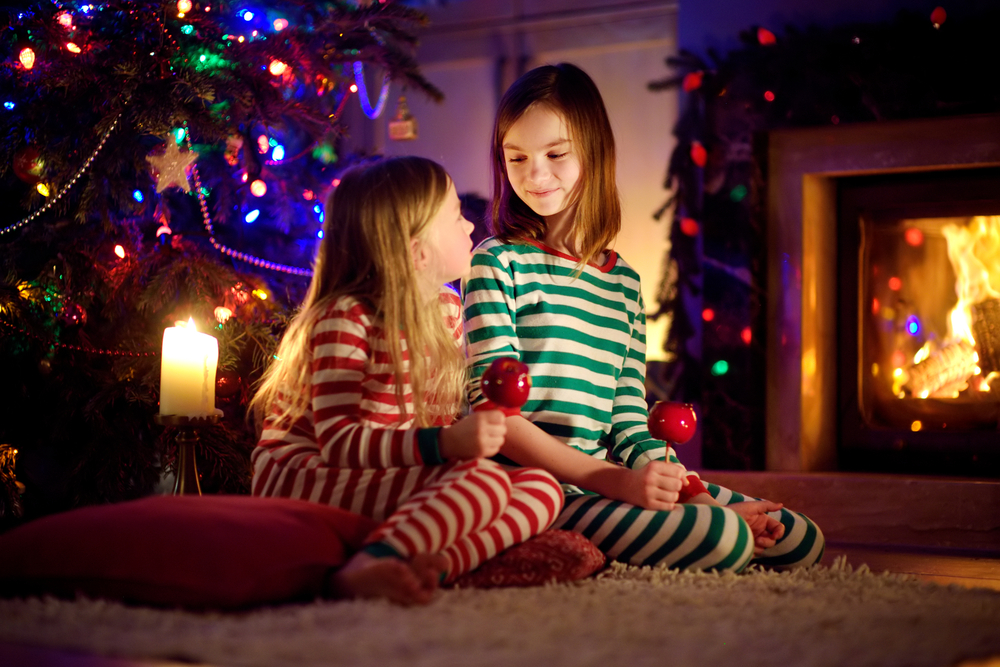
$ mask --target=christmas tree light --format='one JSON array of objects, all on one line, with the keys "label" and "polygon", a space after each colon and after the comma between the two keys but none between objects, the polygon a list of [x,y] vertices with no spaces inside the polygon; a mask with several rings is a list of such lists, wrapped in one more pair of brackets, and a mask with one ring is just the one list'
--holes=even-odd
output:
[{"label": "christmas tree light", "polygon": [[[228,381],[240,390],[225,394],[227,419],[201,441],[212,462],[201,482],[206,491],[246,492],[249,447],[255,437],[242,404],[307,284],[317,236],[315,207],[347,164],[340,151],[342,113],[355,85],[354,62],[375,66],[390,79],[437,100],[441,95],[421,74],[413,56],[414,32],[425,20],[421,13],[395,2],[363,3],[276,1],[247,6],[118,0],[81,5],[46,1],[25,5],[0,36],[11,77],[4,80],[0,129],[7,138],[0,151],[17,176],[4,181],[7,207],[0,211],[0,263],[0,360],[6,371],[0,394],[22,419],[0,424],[0,442],[15,443],[58,478],[60,503],[110,502],[149,493],[172,458],[171,440],[149,420],[157,405],[158,332],[178,318],[212,319]],[[42,417],[54,405],[60,405],[60,420]],[[52,503],[29,485],[26,496]],[[223,328],[216,308],[230,311]],[[287,66],[275,75],[268,68],[273,62]],[[38,452],[52,452],[53,461],[40,460]],[[256,137],[264,136],[263,151],[257,152]]]}]

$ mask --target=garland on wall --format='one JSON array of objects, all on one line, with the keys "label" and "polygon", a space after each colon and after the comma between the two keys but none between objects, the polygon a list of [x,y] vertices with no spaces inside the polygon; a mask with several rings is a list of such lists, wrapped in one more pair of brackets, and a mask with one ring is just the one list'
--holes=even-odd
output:
[{"label": "garland on wall", "polygon": [[740,34],[741,47],[723,55],[709,49],[705,58],[685,50],[665,62],[674,71],[667,78],[648,84],[651,91],[682,88],[685,102],[674,131],[677,143],[670,157],[665,185],[670,195],[655,217],[671,216],[670,248],[653,318],[668,317],[671,323],[664,347],[671,360],[649,373],[664,397],[701,404],[704,467],[719,469],[760,469],[764,468],[765,323],[766,271],[764,216],[765,177],[761,157],[767,131],[772,129],[1000,112],[1000,81],[988,64],[996,62],[994,40],[1000,25],[1000,9],[965,16],[938,6],[930,16],[902,10],[891,23],[841,25],[830,29],[787,27],[781,35],[756,25]]}]

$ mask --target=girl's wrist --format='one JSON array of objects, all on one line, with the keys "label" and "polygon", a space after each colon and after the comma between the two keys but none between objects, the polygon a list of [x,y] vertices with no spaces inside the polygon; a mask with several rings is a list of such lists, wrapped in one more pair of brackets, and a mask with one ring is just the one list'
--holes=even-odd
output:
[{"label": "girl's wrist", "polygon": [[437,465],[447,462],[444,453],[444,448],[442,440],[442,435],[446,429],[442,427],[430,427],[418,429],[416,436],[418,449],[422,462],[426,465]]}]

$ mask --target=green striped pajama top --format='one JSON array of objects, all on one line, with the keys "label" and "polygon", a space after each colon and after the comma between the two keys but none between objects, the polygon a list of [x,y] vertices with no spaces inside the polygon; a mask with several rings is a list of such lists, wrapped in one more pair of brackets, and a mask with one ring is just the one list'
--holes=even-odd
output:
[{"label": "green striped pajama top", "polygon": [[[532,382],[529,398],[521,414],[554,437],[596,458],[617,461],[631,468],[640,468],[653,460],[678,461],[668,443],[652,438],[647,427],[648,414],[645,398],[645,313],[638,273],[613,251],[606,252],[603,266],[586,265],[578,276],[578,260],[537,242],[507,245],[492,237],[477,247],[464,291],[464,313],[470,368],[470,402],[473,408],[486,401],[480,389],[481,375],[494,359],[505,356],[516,357],[529,366]],[[582,492],[577,487],[563,486],[567,492]]]}]

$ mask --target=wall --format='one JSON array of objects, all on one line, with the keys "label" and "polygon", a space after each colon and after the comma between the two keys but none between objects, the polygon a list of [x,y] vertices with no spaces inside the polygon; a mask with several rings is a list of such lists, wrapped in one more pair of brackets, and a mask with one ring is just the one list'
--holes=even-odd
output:
[{"label": "wall", "polygon": [[[426,9],[432,23],[422,31],[417,59],[425,76],[445,93],[445,101],[438,105],[416,91],[406,93],[407,104],[418,122],[418,139],[404,142],[387,139],[386,123],[394,115],[400,90],[392,86],[385,112],[374,122],[368,121],[352,101],[347,121],[352,129],[350,140],[356,150],[390,155],[417,154],[437,160],[450,171],[459,192],[490,196],[488,154],[494,111],[503,91],[520,73],[537,65],[570,61],[587,71],[601,90],[615,131],[619,157],[618,176],[625,217],[616,248],[641,275],[646,303],[652,308],[667,249],[667,221],[655,222],[651,216],[668,196],[663,186],[667,162],[674,144],[672,133],[677,113],[676,92],[648,92],[646,85],[669,75],[666,58],[676,53],[676,3],[662,0],[633,1],[623,0],[537,0],[533,1],[465,0]],[[664,320],[656,323],[650,323],[648,338],[649,359],[661,357]],[[373,102],[378,94],[379,73],[369,72],[369,95]]]},{"label": "wall", "polygon": [[997,0],[867,0],[756,0],[749,2],[742,0],[687,0],[681,2],[678,20],[678,45],[703,56],[710,47],[724,53],[739,46],[738,36],[740,32],[754,26],[763,26],[780,35],[788,24],[803,28],[813,24],[828,28],[844,24],[889,21],[902,9],[923,13],[929,16],[934,7],[943,6],[951,17],[974,14],[979,10],[995,7]]}]

